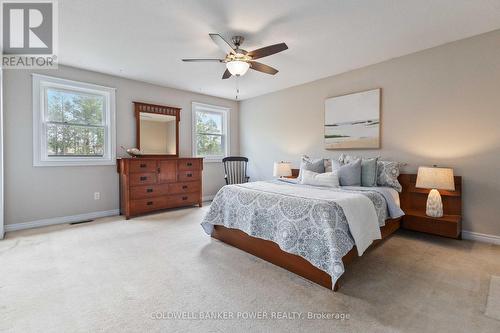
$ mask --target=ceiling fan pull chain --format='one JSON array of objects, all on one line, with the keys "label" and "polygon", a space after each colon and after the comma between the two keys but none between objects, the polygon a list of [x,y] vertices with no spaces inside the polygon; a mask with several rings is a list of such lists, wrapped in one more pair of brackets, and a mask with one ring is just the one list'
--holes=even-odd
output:
[{"label": "ceiling fan pull chain", "polygon": [[236,76],[236,100],[238,100],[239,92],[239,77],[241,76]]}]

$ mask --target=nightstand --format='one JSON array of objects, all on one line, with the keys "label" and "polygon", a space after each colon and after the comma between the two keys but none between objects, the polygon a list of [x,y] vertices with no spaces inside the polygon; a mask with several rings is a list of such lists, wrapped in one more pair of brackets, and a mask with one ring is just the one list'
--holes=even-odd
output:
[{"label": "nightstand", "polygon": [[460,239],[461,238],[462,216],[462,180],[460,176],[454,176],[455,186],[455,191],[440,191],[443,203],[443,217],[437,218],[427,216],[425,212],[426,208],[426,201],[429,190],[418,188],[415,187],[416,179],[416,175],[412,174],[401,174],[399,180],[403,188],[400,198],[401,206],[406,215],[402,217],[401,226],[402,228],[441,236]]},{"label": "nightstand", "polygon": [[402,227],[406,229],[442,236],[461,239],[461,215],[444,215],[440,218],[431,217],[426,215],[424,211],[410,210],[405,212],[406,214],[402,220]]}]

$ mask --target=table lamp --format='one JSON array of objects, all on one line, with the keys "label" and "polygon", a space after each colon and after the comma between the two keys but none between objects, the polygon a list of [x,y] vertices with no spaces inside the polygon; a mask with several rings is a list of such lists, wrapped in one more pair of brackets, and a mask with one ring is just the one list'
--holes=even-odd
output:
[{"label": "table lamp", "polygon": [[431,189],[426,202],[426,215],[433,217],[443,217],[443,208],[441,196],[437,189],[454,191],[455,189],[453,169],[449,168],[431,167],[419,167],[416,182],[416,187],[419,188]]},{"label": "table lamp", "polygon": [[292,174],[291,167],[291,163],[282,161],[280,162],[274,162],[273,176],[276,177],[282,178],[286,177],[290,177]]}]

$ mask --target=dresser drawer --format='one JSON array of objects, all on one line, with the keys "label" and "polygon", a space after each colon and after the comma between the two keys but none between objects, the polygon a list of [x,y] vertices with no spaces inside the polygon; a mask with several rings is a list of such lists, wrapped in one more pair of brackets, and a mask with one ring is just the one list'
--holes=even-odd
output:
[{"label": "dresser drawer", "polygon": [[199,159],[180,159],[182,160],[178,160],[178,170],[201,170],[201,160]]},{"label": "dresser drawer", "polygon": [[132,173],[129,175],[130,179],[130,184],[131,186],[142,185],[155,184],[157,181],[157,177],[156,173]]},{"label": "dresser drawer", "polygon": [[135,186],[130,188],[130,198],[133,199],[147,198],[168,195],[169,191],[168,185],[146,185],[144,186]]},{"label": "dresser drawer", "polygon": [[178,207],[197,204],[199,201],[199,197],[200,199],[199,193],[185,193],[187,194],[171,195],[168,198],[168,203],[169,207]]},{"label": "dresser drawer", "polygon": [[165,195],[164,197],[159,197],[143,199],[130,200],[130,204],[132,215],[142,212],[150,211],[167,208],[168,199]]},{"label": "dresser drawer", "polygon": [[184,181],[199,180],[201,177],[201,171],[199,170],[181,170],[183,171],[178,171],[178,181]]},{"label": "dresser drawer", "polygon": [[201,185],[200,182],[196,181],[194,182],[187,182],[170,184],[169,187],[169,192],[173,194],[182,193],[200,192]]},{"label": "dresser drawer", "polygon": [[130,161],[130,172],[133,173],[141,173],[152,172],[156,172],[157,168],[157,164],[156,160],[134,160]]}]

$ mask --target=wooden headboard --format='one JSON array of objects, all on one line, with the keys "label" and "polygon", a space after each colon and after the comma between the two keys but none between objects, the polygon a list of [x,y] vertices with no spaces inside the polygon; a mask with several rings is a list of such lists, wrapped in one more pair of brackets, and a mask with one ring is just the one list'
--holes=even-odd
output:
[{"label": "wooden headboard", "polygon": [[[415,187],[417,174],[400,174],[398,179],[404,189],[400,195],[400,201],[401,207],[405,212],[414,210],[425,211],[427,197],[430,190],[418,188]],[[455,191],[451,191],[439,190],[442,198],[444,215],[462,215],[462,202],[461,198],[462,194],[462,176],[454,176],[455,186]],[[297,178],[299,173],[299,169],[292,169],[292,176],[289,178]]]}]

